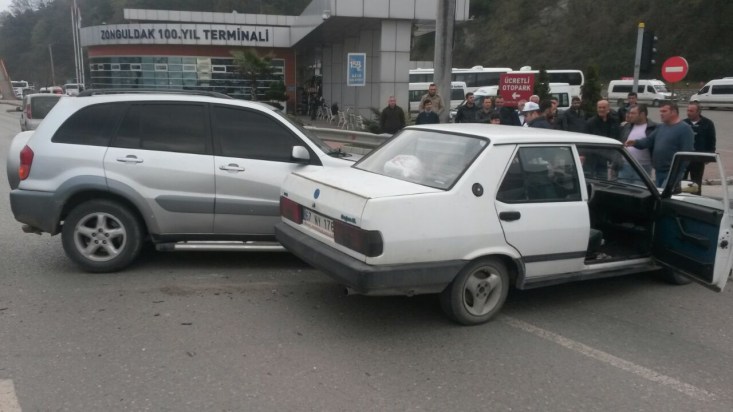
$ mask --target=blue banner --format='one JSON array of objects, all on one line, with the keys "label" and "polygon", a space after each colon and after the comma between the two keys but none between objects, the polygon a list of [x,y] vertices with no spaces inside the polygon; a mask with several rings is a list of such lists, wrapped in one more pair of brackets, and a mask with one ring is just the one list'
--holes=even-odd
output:
[{"label": "blue banner", "polygon": [[347,62],[347,86],[366,86],[366,53],[348,53]]}]

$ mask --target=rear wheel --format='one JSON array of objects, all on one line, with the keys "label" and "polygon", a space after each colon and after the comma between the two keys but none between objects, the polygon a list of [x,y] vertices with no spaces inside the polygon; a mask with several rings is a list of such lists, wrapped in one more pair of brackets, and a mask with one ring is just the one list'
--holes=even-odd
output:
[{"label": "rear wheel", "polygon": [[456,322],[466,325],[475,325],[487,322],[501,309],[507,297],[509,286],[509,278],[507,270],[503,263],[494,259],[483,259],[471,263],[464,268],[453,281],[441,294],[441,306],[445,313]]},{"label": "rear wheel", "polygon": [[130,210],[116,202],[107,200],[93,200],[79,205],[71,211],[65,220],[62,230],[62,241],[64,249],[68,257],[83,269],[90,272],[112,272],[120,270],[127,266],[136,258],[140,251],[142,242],[142,231],[140,223]]}]

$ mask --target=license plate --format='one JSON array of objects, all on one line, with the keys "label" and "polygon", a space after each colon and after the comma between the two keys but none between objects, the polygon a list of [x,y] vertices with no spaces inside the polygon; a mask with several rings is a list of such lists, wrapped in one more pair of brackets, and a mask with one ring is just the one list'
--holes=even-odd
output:
[{"label": "license plate", "polygon": [[304,208],[303,215],[303,223],[313,229],[332,238],[334,237],[333,228],[333,220],[315,212],[309,209]]}]

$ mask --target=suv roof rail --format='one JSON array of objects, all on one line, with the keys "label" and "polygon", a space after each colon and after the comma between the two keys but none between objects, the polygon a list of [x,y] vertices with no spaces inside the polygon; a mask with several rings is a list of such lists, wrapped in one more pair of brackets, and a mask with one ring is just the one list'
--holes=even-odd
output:
[{"label": "suv roof rail", "polygon": [[204,96],[229,99],[233,99],[232,97],[222,93],[209,91],[174,89],[140,89],[88,89],[78,94],[78,97],[113,94],[179,94]]}]

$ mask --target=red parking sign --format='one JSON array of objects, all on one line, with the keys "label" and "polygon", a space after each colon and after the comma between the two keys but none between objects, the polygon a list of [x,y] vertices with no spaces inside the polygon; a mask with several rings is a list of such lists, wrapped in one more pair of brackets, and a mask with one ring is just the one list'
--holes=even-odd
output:
[{"label": "red parking sign", "polygon": [[534,87],[534,73],[505,73],[500,75],[499,94],[504,100],[506,105],[511,106],[515,106],[519,100],[528,100],[533,93]]}]

